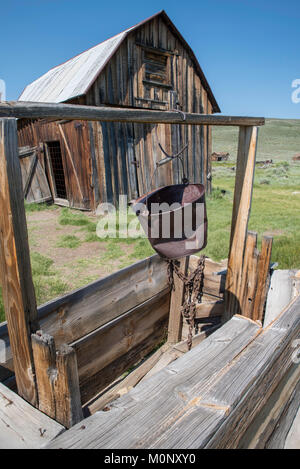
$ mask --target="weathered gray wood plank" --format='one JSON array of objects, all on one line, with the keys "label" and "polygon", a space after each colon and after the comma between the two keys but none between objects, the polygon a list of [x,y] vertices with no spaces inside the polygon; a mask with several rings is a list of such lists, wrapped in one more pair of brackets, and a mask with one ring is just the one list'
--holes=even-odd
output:
[{"label": "weathered gray wood plank", "polygon": [[294,350],[291,345],[292,341],[299,335],[300,327],[300,296],[287,310],[283,312],[279,319],[267,328],[262,330],[255,341],[249,345],[236,361],[231,366],[220,382],[216,382],[203,397],[203,402],[220,406],[228,406],[231,410],[230,416],[218,430],[210,442],[209,447],[226,448],[236,448],[242,436],[251,422],[266,403],[280,381],[293,364],[292,357]]},{"label": "weathered gray wood plank", "polygon": [[169,294],[167,289],[157,295],[82,338],[72,344],[77,356],[82,403],[86,402],[112,382],[130,367],[135,364],[161,342],[166,335],[166,326],[169,308]]},{"label": "weathered gray wood plank", "polygon": [[30,405],[19,396],[0,383],[0,449],[36,449],[44,447],[53,439],[65,430],[64,427],[48,417],[44,414]]},{"label": "weathered gray wood plank", "polygon": [[296,292],[294,288],[294,271],[290,270],[280,270],[278,269],[273,272],[271,276],[271,280],[267,298],[265,314],[264,321],[264,327],[268,326],[271,322],[275,320],[280,314],[296,296]]},{"label": "weathered gray wood plank", "polygon": [[[227,270],[226,271],[227,263],[219,263],[215,262],[208,258],[205,258],[205,265],[203,285],[203,293],[207,295],[223,298],[225,289],[226,274]],[[198,265],[199,257],[195,256],[190,256],[189,269],[191,271],[195,270]]]},{"label": "weathered gray wood plank", "polygon": [[[143,379],[144,380],[148,379],[153,375],[177,359],[181,356],[188,351],[188,340],[186,339],[178,343],[173,345],[166,343],[166,349],[160,358]],[[217,330],[219,326],[212,326],[211,328],[201,332],[192,337],[192,343],[191,348],[192,348],[199,344],[204,340],[211,334]]]},{"label": "weathered gray wood plank", "polygon": [[[298,404],[298,410],[296,415],[292,423],[290,430],[287,435],[284,446],[284,449],[299,449],[300,447],[300,395],[299,388],[297,394],[295,397],[295,402],[293,402],[294,406]],[[290,417],[292,418],[293,414],[291,411]]]},{"label": "weathered gray wood plank", "polygon": [[125,378],[119,377],[114,383],[104,390],[87,404],[85,408],[88,409],[89,414],[93,414],[97,411],[102,410],[108,404],[124,394],[128,392],[142,380],[144,376],[148,373],[157,362],[166,349],[166,345],[161,347],[149,357],[143,361],[131,372]]},{"label": "weathered gray wood plank", "polygon": [[[269,447],[268,443],[272,438],[274,444],[276,439],[276,447],[284,449],[285,438],[290,428],[297,410],[297,405],[299,408],[300,388],[300,369],[295,363],[285,375],[272,394],[265,405],[252,422],[246,431],[239,443],[238,448],[261,449]],[[289,421],[284,419],[289,412]],[[288,410],[294,408],[294,414]],[[277,437],[273,438],[276,433]]]},{"label": "weathered gray wood plank", "polygon": [[[152,297],[168,287],[167,268],[166,264],[159,256],[155,255],[149,258],[142,260],[111,275],[45,304],[38,308],[38,316],[40,323],[40,328],[46,333],[54,337],[57,346],[66,343],[71,343],[86,335]],[[9,374],[7,370],[13,370],[13,366],[6,322],[1,324],[0,331],[0,339],[5,345],[5,361],[0,364],[0,378],[5,379]]]},{"label": "weathered gray wood plank", "polygon": [[[143,448],[152,447],[165,431],[198,405],[202,394],[223,370],[240,352],[243,347],[253,340],[259,328],[256,324],[243,318],[235,317],[200,344],[170,365],[147,380],[139,384],[126,395],[116,401],[108,412],[100,412],[85,420],[85,431],[78,431],[79,427],[75,426],[66,436],[58,439],[51,447]],[[205,423],[207,416],[215,421],[215,425],[219,425],[224,415],[213,415],[209,408],[200,411]],[[128,433],[128,428],[133,429]]]},{"label": "weathered gray wood plank", "polygon": [[[167,361],[164,360],[164,366],[181,356],[188,351],[187,340],[185,340],[173,346],[171,346],[166,343],[161,347],[157,351],[144,361],[123,379],[119,379],[117,382],[87,405],[88,410],[92,414],[99,410],[102,410],[105,406],[119,397],[127,393],[140,382],[147,379],[156,372],[163,368],[161,360],[165,356],[167,355]],[[207,337],[216,330],[220,326],[213,326],[213,327],[194,336],[192,340],[192,347],[194,347],[203,341]]]},{"label": "weathered gray wood plank", "polygon": [[39,313],[43,316],[40,320],[41,329],[54,336],[57,344],[65,342],[70,343],[94,330],[148,299],[168,287],[167,270],[166,264],[159,256],[155,255],[116,272],[87,286],[39,308]]},{"label": "weathered gray wood plank", "polygon": [[291,341],[299,333],[300,321],[300,297],[268,328],[262,329],[254,322],[240,316],[235,316],[201,344],[144,382],[140,383],[126,395],[114,402],[108,412],[100,412],[85,421],[85,429],[80,432],[77,426],[48,446],[52,448],[173,448],[218,448],[237,447],[239,441],[251,422],[264,405],[281,379],[292,364],[291,355],[294,350],[291,346]]}]

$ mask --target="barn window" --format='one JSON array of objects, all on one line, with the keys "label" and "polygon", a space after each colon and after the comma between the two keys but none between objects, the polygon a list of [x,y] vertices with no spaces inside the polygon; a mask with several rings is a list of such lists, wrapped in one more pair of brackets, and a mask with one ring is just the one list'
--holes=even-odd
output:
[{"label": "barn window", "polygon": [[56,193],[56,197],[62,199],[67,199],[66,186],[65,181],[65,177],[62,158],[60,143],[59,141],[53,141],[51,142],[47,142],[52,169],[53,176],[55,184]]},{"label": "barn window", "polygon": [[151,51],[145,50],[144,53],[144,59],[145,81],[149,83],[160,85],[170,85],[168,61],[169,58],[168,55],[160,53],[155,51]]}]

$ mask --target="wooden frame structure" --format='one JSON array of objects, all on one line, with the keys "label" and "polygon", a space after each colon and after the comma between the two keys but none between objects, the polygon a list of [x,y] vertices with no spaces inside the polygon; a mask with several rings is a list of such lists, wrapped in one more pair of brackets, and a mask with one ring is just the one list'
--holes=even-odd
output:
[{"label": "wooden frame structure", "polygon": [[[141,395],[151,386],[157,386],[157,379],[165,378],[171,387],[184,382],[180,372],[179,383],[161,368],[183,354],[185,341],[181,342],[183,325],[180,311],[183,295],[181,284],[170,294],[165,262],[156,255],[37,309],[31,271],[20,167],[18,158],[16,118],[74,119],[129,122],[183,123],[177,112],[90,107],[86,106],[25,103],[0,103],[0,269],[7,324],[0,329],[0,337],[6,345],[6,367],[0,367],[1,381],[14,383],[14,372],[18,394],[51,418],[68,428],[83,420],[82,403],[88,412],[102,409],[110,399],[120,396],[141,380]],[[246,386],[254,407],[251,422],[267,400],[259,402],[253,384],[259,382],[268,387],[268,397],[273,392],[278,380],[269,385],[278,369],[276,363],[282,364],[281,378],[289,367],[287,363],[290,342],[299,330],[298,297],[282,317],[265,330],[261,328],[267,292],[272,239],[263,238],[261,254],[256,250],[257,235],[247,231],[251,204],[258,126],[264,124],[264,118],[235,117],[187,114],[183,125],[235,125],[240,127],[237,170],[227,273],[219,266],[209,260],[204,281],[204,292],[210,299],[197,307],[197,318],[221,317],[228,323],[214,333],[207,349],[224,339],[231,344],[228,351],[224,344],[213,350],[208,367],[204,361],[207,347],[202,347],[203,357],[198,360],[201,345],[179,359],[187,371],[186,379],[191,380],[190,370],[200,369],[217,384],[216,378],[224,368],[224,355],[228,363],[249,346],[232,371],[238,375],[243,364],[255,353],[251,344],[259,335],[266,337],[266,350],[272,358],[264,370],[262,366],[251,385],[248,378],[242,382],[235,396],[228,399],[221,397],[212,405],[213,396],[201,388],[197,390],[198,395],[204,393],[206,404],[201,403],[200,411],[196,400],[190,401],[188,396],[194,396],[191,386],[197,386],[196,382],[182,389],[180,406],[171,398],[172,414],[178,412],[183,415],[190,407],[200,421],[212,418],[213,423],[197,442],[198,446],[236,447],[245,433],[247,424],[245,420],[235,427],[233,443],[228,442],[228,434],[232,435],[232,425],[236,425]],[[118,440],[110,439],[118,447],[142,447],[154,445],[170,447],[184,447],[182,441],[172,437],[172,425],[170,432],[155,440],[146,438],[139,444],[139,432]],[[165,349],[158,350],[142,367],[138,368],[120,384],[114,381],[127,369],[145,357],[164,337],[168,322],[168,341]],[[193,346],[199,344],[207,334],[201,331],[194,339]],[[89,445],[84,437],[78,442],[78,431],[75,442],[69,440],[77,446]],[[188,269],[188,260],[181,260],[181,267],[184,272]],[[105,395],[95,396],[110,385],[110,391]],[[194,269],[196,260],[191,256],[189,268]],[[273,349],[280,339],[281,345],[274,356]],[[152,375],[144,387],[143,378]],[[231,384],[231,374],[223,378]],[[59,441],[67,445],[67,435]],[[124,396],[124,403],[130,402],[130,397]],[[216,424],[220,430],[212,436]],[[192,368],[188,364],[188,360],[194,360]],[[259,348],[264,355],[264,344]],[[173,364],[171,374],[177,371]],[[225,419],[229,412],[232,419]],[[233,337],[240,338],[231,343]],[[194,447],[191,441],[187,447]]]}]

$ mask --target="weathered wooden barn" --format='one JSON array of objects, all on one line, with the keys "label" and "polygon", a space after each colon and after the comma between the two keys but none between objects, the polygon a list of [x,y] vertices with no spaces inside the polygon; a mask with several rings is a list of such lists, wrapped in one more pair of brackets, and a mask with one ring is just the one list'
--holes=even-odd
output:
[{"label": "weathered wooden barn", "polygon": [[[211,136],[210,127],[206,125],[195,126],[74,121],[55,121],[20,119],[17,123],[24,191],[27,201],[42,201],[53,199],[55,203],[81,209],[94,210],[100,202],[118,202],[118,194],[128,194],[130,199],[135,198],[153,187],[181,182],[181,169],[177,161],[162,167],[151,180],[157,162],[165,157],[159,146],[159,142],[168,154],[175,154],[188,145],[184,152],[185,172],[191,182],[203,182],[210,191],[211,181],[210,170]],[[21,101],[60,103],[166,110],[176,109],[186,112],[209,114],[221,112],[194,53],[164,11],[154,16],[90,49],[51,70],[25,88],[19,99]]]}]

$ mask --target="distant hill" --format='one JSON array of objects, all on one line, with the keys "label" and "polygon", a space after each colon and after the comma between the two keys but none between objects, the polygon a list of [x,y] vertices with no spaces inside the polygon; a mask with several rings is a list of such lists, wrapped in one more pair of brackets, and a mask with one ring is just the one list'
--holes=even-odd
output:
[{"label": "distant hill", "polygon": [[[290,161],[295,154],[300,152],[300,120],[266,119],[266,124],[259,129],[257,160],[264,160],[268,159],[279,160],[285,160]],[[238,128],[234,127],[213,127],[213,151],[218,152],[229,152],[232,160],[236,159],[238,136]]]}]

